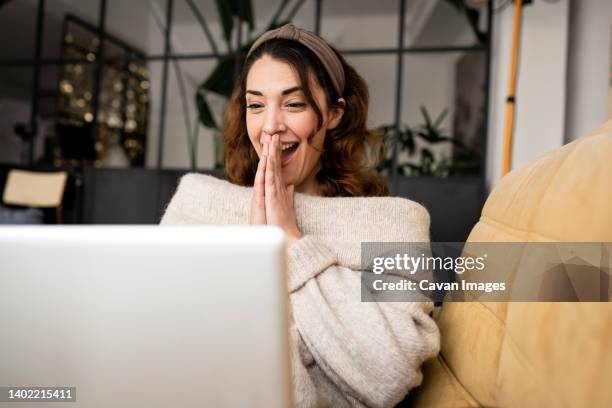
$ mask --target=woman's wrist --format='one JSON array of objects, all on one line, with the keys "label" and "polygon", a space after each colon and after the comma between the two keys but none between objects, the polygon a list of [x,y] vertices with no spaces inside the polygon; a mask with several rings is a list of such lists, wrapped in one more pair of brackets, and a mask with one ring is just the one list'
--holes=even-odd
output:
[{"label": "woman's wrist", "polygon": [[290,245],[302,238],[302,234],[298,231],[287,232],[286,230],[287,240],[288,244]]}]

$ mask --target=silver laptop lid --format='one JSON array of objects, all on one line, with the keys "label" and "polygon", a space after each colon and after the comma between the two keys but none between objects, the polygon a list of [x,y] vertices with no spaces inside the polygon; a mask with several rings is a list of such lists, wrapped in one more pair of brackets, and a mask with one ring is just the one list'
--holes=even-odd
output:
[{"label": "silver laptop lid", "polygon": [[1,227],[0,235],[0,386],[21,387],[75,387],[76,402],[60,406],[79,407],[229,407],[246,406],[277,407],[290,405],[290,369],[287,345],[287,296],[284,273],[284,236],[279,229],[263,227],[240,227],[66,226],[62,227]]}]

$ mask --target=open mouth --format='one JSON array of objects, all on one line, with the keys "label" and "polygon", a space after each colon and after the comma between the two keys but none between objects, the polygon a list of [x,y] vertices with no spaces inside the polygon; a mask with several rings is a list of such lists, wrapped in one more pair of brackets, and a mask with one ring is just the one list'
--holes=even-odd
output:
[{"label": "open mouth", "polygon": [[288,164],[295,154],[298,149],[300,143],[298,142],[291,142],[287,143],[283,143],[282,146],[281,156],[282,162],[282,167],[284,167]]}]

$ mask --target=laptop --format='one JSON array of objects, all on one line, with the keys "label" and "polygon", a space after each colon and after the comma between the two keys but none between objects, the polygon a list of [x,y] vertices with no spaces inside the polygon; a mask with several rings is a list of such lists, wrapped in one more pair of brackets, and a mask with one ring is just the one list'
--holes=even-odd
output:
[{"label": "laptop", "polygon": [[281,230],[273,227],[35,226],[0,227],[0,367],[1,407],[23,407],[23,390],[16,394],[15,389],[61,389],[63,393],[38,392],[38,401],[56,401],[52,406],[92,407],[286,407],[291,405],[291,379],[288,345],[288,299],[284,274],[285,238]]}]

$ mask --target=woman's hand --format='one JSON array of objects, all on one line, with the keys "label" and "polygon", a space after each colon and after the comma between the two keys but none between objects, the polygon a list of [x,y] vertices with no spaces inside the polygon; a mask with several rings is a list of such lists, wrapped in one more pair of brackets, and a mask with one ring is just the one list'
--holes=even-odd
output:
[{"label": "woman's hand", "polygon": [[263,141],[263,145],[255,177],[251,201],[250,224],[255,225],[267,225],[264,193],[265,189],[265,174],[269,142],[266,138],[270,137],[266,135]]},{"label": "woman's hand", "polygon": [[[281,146],[279,135],[275,133],[272,137],[269,145],[264,147],[264,153],[267,147],[266,161],[264,169],[265,174],[264,183],[265,220],[268,225],[276,225],[283,229],[287,235],[290,244],[301,238],[302,235],[298,228],[294,210],[294,185],[285,186],[282,177],[282,169]],[[258,187],[258,191],[262,188]]]}]

